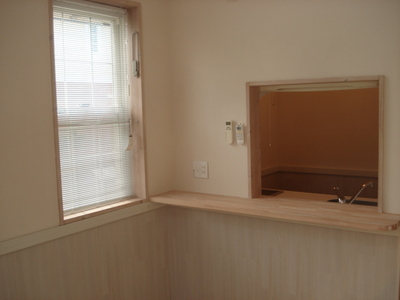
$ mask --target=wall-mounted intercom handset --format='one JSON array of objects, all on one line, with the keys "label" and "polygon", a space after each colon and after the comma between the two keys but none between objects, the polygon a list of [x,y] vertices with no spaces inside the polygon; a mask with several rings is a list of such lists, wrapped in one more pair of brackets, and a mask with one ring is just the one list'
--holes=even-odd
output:
[{"label": "wall-mounted intercom handset", "polygon": [[140,54],[139,49],[140,51],[139,40],[139,33],[136,31],[132,33],[132,68],[133,76],[137,78],[141,77],[140,76]]},{"label": "wall-mounted intercom handset", "polygon": [[225,121],[225,140],[228,144],[232,144],[233,142],[233,124],[231,120],[227,120],[229,121]]},{"label": "wall-mounted intercom handset", "polygon": [[236,140],[238,144],[244,144],[244,127],[243,123],[238,123],[236,126]]}]

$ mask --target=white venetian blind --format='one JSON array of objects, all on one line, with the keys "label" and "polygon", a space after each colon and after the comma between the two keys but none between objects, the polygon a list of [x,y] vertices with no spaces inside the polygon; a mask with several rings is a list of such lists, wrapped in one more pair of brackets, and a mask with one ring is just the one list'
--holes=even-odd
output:
[{"label": "white venetian blind", "polygon": [[58,125],[63,206],[65,216],[66,215],[116,202],[133,196],[132,164],[131,151],[124,151],[128,147],[130,126],[130,110],[125,63],[125,10],[83,1],[65,1],[57,0],[53,5],[54,39]]}]

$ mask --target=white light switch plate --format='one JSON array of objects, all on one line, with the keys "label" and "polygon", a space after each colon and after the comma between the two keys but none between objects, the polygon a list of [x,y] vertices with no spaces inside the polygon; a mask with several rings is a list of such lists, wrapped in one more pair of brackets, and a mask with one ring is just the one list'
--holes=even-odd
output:
[{"label": "white light switch plate", "polygon": [[208,162],[200,161],[193,161],[193,176],[196,178],[208,178]]}]

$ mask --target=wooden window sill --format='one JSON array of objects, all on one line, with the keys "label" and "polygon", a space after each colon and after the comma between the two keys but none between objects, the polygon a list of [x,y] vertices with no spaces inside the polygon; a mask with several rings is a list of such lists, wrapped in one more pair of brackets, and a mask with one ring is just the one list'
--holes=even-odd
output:
[{"label": "wooden window sill", "polygon": [[81,212],[68,215],[64,217],[64,221],[63,224],[67,224],[78,221],[93,217],[107,213],[125,208],[131,206],[142,204],[148,201],[149,200],[145,199],[135,198],[136,199],[125,200],[108,205],[103,206],[89,210],[86,210]]},{"label": "wooden window sill", "polygon": [[166,193],[150,197],[151,202],[181,207],[199,209],[217,212],[228,213],[255,217],[268,218],[283,221],[304,223],[321,226],[338,227],[355,230],[363,230],[381,232],[387,232],[396,230],[399,226],[400,222],[400,215],[395,214],[379,213],[376,207],[359,205],[350,205],[335,203],[330,203],[326,201],[335,197],[331,195],[311,194],[292,192],[285,192],[277,196],[253,199],[178,191],[172,191]]}]

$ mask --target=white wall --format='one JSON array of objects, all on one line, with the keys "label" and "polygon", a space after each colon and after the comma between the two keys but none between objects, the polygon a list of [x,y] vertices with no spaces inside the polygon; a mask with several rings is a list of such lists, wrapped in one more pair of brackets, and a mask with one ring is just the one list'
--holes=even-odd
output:
[{"label": "white wall", "polygon": [[[0,219],[0,241],[16,237],[59,225],[54,140],[53,126],[49,19],[48,0],[20,0],[16,1],[0,0]],[[161,193],[172,189],[172,178],[169,173],[172,168],[172,142],[168,134],[172,131],[171,106],[168,99],[169,79],[166,66],[167,62],[166,43],[167,38],[166,17],[166,2],[161,0],[142,0],[143,20],[143,88],[146,128],[148,185],[150,194]]]},{"label": "white wall", "polygon": [[[400,87],[400,37],[396,29],[400,27],[400,1],[359,0],[309,0],[305,1],[247,0],[170,0],[171,46],[173,63],[172,74],[172,92],[174,108],[176,179],[175,188],[185,190],[239,196],[248,196],[248,175],[247,146],[224,144],[224,120],[229,119],[239,122],[246,122],[246,105],[245,82],[256,81],[351,76],[385,75],[385,120],[384,211],[400,213],[400,187],[398,183],[400,179],[400,141],[399,137]],[[191,160],[202,160],[209,161],[210,176],[208,180],[191,178]]]}]

